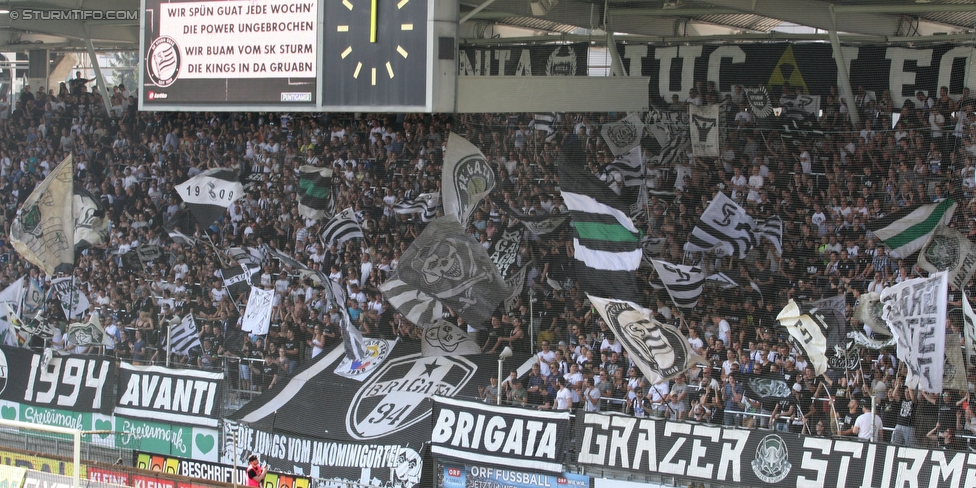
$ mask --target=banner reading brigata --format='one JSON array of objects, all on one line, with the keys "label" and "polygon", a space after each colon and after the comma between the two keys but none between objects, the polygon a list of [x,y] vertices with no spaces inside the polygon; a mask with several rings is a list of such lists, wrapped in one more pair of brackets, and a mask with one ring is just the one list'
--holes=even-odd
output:
[{"label": "banner reading brigata", "polygon": [[104,359],[92,356],[55,356],[42,368],[42,356],[26,349],[0,346],[0,399],[37,406],[84,412],[96,411],[107,413],[112,409],[112,385],[109,379],[111,372],[111,362]]},{"label": "banner reading brigata", "polygon": [[766,486],[770,485],[823,487],[842,486],[961,488],[972,484],[967,481],[976,477],[976,460],[967,452],[918,449],[840,439],[823,438],[763,430],[724,429],[720,426],[680,423],[618,415],[584,413],[577,432],[577,462],[581,465],[641,474],[658,474],[744,486]]},{"label": "banner reading brigata", "polygon": [[432,453],[437,456],[458,460],[557,473],[562,473],[565,443],[569,436],[570,415],[568,411],[554,412],[499,407],[494,405],[436,396],[433,411],[434,425],[431,437]]},{"label": "banner reading brigata", "polygon": [[309,0],[276,0],[176,1],[146,0],[143,44],[142,51],[144,59],[142,103],[157,108],[182,103],[230,104],[289,103],[314,104],[316,70],[318,4]]}]

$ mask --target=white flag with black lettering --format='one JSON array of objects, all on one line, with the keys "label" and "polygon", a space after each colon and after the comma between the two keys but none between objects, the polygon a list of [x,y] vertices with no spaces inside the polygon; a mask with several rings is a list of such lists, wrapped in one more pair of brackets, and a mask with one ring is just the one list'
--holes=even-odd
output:
[{"label": "white flag with black lettering", "polygon": [[943,369],[945,357],[945,334],[948,282],[948,274],[944,271],[925,278],[919,278],[905,281],[884,289],[880,295],[884,306],[884,318],[897,341],[897,357],[902,360],[909,370],[905,385],[910,388],[917,388],[929,393],[941,393],[943,388]]},{"label": "white flag with black lettering", "polygon": [[274,294],[274,290],[268,290],[255,286],[251,290],[242,321],[242,330],[257,335],[264,335],[268,333],[272,313]]},{"label": "white flag with black lettering", "polygon": [[691,309],[696,307],[703,289],[705,277],[700,268],[684,265],[678,265],[659,260],[652,260],[656,272],[675,305],[679,308],[686,309]]},{"label": "white flag with black lettering", "polygon": [[192,314],[187,314],[181,321],[170,326],[170,345],[172,353],[185,356],[189,353],[190,349],[196,346],[201,346],[197,325]]},{"label": "white flag with black lettering", "polygon": [[699,106],[692,104],[688,106],[690,121],[690,136],[693,153],[698,157],[718,157],[720,153],[720,116],[718,104]]},{"label": "white flag with black lettering", "polygon": [[618,121],[611,123],[604,124],[601,131],[603,137],[608,147],[615,156],[620,156],[627,153],[639,145],[643,134],[643,122],[638,114],[634,113]]}]

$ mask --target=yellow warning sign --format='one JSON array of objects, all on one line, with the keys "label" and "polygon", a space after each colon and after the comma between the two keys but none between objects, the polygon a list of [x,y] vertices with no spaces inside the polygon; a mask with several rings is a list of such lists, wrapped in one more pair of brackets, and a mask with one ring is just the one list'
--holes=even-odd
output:
[{"label": "yellow warning sign", "polygon": [[771,74],[768,83],[768,87],[788,85],[794,88],[798,87],[802,87],[804,93],[809,93],[808,88],[797,64],[792,47],[792,44],[788,44],[785,50],[779,59]]}]

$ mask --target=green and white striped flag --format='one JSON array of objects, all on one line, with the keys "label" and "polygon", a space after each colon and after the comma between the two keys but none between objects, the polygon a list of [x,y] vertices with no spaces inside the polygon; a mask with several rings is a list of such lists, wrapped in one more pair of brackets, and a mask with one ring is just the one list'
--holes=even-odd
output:
[{"label": "green and white striped flag", "polygon": [[304,165],[299,168],[299,213],[304,217],[311,219],[331,218],[334,212],[334,204],[331,189],[333,171],[329,168],[320,168],[309,165]]},{"label": "green and white striped flag", "polygon": [[924,204],[904,209],[882,218],[868,223],[867,227],[891,249],[890,255],[895,258],[904,258],[921,249],[940,223],[948,224],[956,207],[956,203],[950,199],[938,203]]},{"label": "green and white striped flag", "polygon": [[561,195],[569,211],[573,224],[576,275],[584,292],[620,300],[637,301],[635,274],[642,260],[641,235],[626,212],[626,206],[622,205],[616,195],[593,175],[580,170],[578,165],[564,163],[559,166]]}]

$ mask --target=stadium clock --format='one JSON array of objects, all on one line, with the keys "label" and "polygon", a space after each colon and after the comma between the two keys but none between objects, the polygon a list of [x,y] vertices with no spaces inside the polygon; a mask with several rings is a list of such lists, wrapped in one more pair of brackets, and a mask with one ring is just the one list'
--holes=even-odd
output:
[{"label": "stadium clock", "polygon": [[323,106],[366,107],[396,109],[422,109],[428,104],[428,89],[432,47],[432,38],[429,31],[430,3],[435,0],[333,0],[325,3],[325,18],[323,60]]}]

